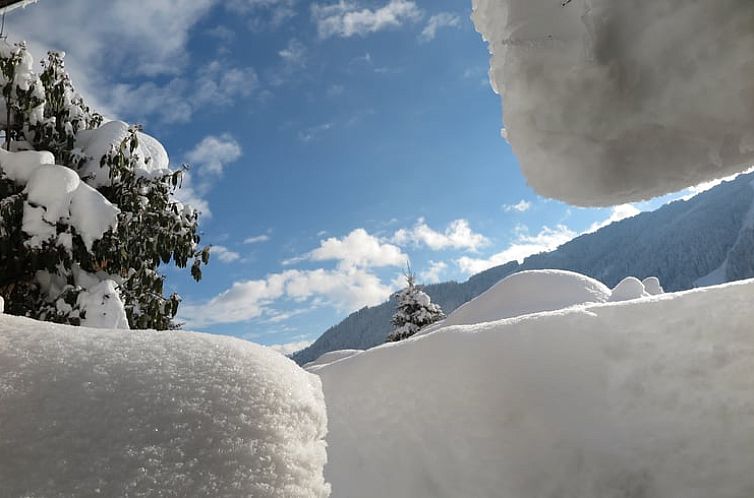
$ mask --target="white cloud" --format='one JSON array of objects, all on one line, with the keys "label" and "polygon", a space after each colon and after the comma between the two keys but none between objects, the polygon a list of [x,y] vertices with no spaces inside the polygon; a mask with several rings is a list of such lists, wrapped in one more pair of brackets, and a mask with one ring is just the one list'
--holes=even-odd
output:
[{"label": "white cloud", "polygon": [[320,4],[313,4],[311,9],[313,18],[317,26],[320,38],[327,38],[335,36],[347,38],[355,35],[364,36],[389,28],[399,27],[408,22],[417,22],[422,16],[422,12],[414,1],[406,0],[391,0],[385,5],[376,9],[361,8],[355,3],[349,0],[341,0],[337,3],[324,5]]},{"label": "white cloud", "polygon": [[180,319],[186,321],[188,327],[204,327],[208,325],[240,322],[262,317],[272,313],[272,304],[282,299],[290,299],[300,304],[306,301],[332,306],[343,312],[352,312],[362,307],[379,304],[388,298],[394,289],[388,285],[383,284],[377,276],[364,269],[350,267],[346,268],[306,270],[291,270],[269,275],[265,279],[236,282],[232,287],[205,303],[197,304],[184,304],[180,310]]},{"label": "white cloud", "polygon": [[461,24],[461,19],[457,14],[445,12],[443,12],[431,16],[426,25],[419,36],[420,41],[429,42],[435,38],[438,30],[442,28],[458,28]]},{"label": "white cloud", "polygon": [[335,123],[331,122],[328,122],[307,128],[303,130],[299,131],[298,136],[299,140],[306,143],[311,142],[319,138],[323,134],[335,127]]},{"label": "white cloud", "polygon": [[287,356],[302,350],[311,345],[314,341],[298,341],[284,344],[270,345],[268,347],[282,354]]},{"label": "white cloud", "polygon": [[514,261],[521,261],[531,255],[553,250],[564,243],[574,238],[577,234],[564,225],[557,225],[554,229],[545,226],[537,235],[530,235],[524,227],[518,227],[516,240],[506,249],[487,258],[478,258],[462,257],[456,261],[461,270],[468,274],[475,274],[490,268]]},{"label": "white cloud", "polygon": [[282,60],[288,65],[298,67],[304,66],[306,62],[307,52],[306,47],[298,40],[296,38],[289,40],[288,44],[285,49],[280,50],[278,53]]},{"label": "white cloud", "polygon": [[245,244],[254,244],[266,242],[270,240],[270,236],[266,234],[262,234],[260,235],[247,237],[243,242]]},{"label": "white cloud", "polygon": [[337,261],[340,268],[352,268],[356,267],[365,268],[393,266],[399,267],[404,265],[408,259],[398,246],[387,243],[383,243],[377,238],[369,234],[366,230],[360,228],[354,230],[344,238],[340,239],[333,237],[320,242],[320,247],[309,253],[305,258],[312,261]]},{"label": "white cloud", "polygon": [[239,14],[245,15],[252,14],[249,21],[249,25],[253,30],[257,31],[265,29],[275,29],[280,27],[283,23],[296,15],[295,5],[297,0],[229,0],[226,5],[231,10]]},{"label": "white cloud", "polygon": [[273,309],[273,303],[278,308],[281,300],[289,300],[297,303],[298,308],[305,303],[315,306],[331,306],[343,312],[350,312],[365,306],[377,305],[387,299],[396,287],[391,283],[383,283],[379,277],[370,271],[371,268],[392,266],[399,267],[406,263],[407,257],[398,247],[382,242],[362,229],[357,229],[341,239],[333,238],[321,241],[319,248],[289,262],[336,262],[334,269],[319,268],[310,270],[293,269],[269,275],[263,279],[237,282],[230,288],[205,303],[183,304],[180,319],[187,322],[188,326],[199,327],[221,323],[233,323],[259,318],[273,319],[277,321],[285,319],[285,315]]},{"label": "white cloud", "polygon": [[218,136],[207,136],[188,153],[185,158],[191,168],[190,172],[185,172],[181,187],[175,194],[176,199],[197,209],[207,218],[211,217],[211,212],[208,202],[204,197],[211,189],[214,183],[222,174],[227,165],[238,160],[243,153],[240,145],[229,133]]},{"label": "white cloud", "polygon": [[595,222],[589,227],[585,233],[592,233],[615,222],[641,214],[641,210],[629,203],[616,206],[612,208],[610,216],[606,219],[600,222]]},{"label": "white cloud", "polygon": [[212,255],[218,258],[221,262],[225,263],[229,263],[237,261],[241,257],[239,253],[231,250],[224,246],[218,245],[211,246],[210,251]]},{"label": "white cloud", "polygon": [[[191,32],[214,6],[225,4],[219,0],[152,0],[135,5],[132,0],[67,0],[63,2],[42,2],[32,8],[14,12],[6,28],[11,40],[27,40],[33,53],[39,58],[49,50],[67,51],[66,65],[78,90],[95,109],[110,117],[124,117],[144,122],[155,114],[163,122],[187,122],[195,110],[210,103],[224,105],[238,98],[248,97],[256,86],[256,73],[249,67],[231,67],[218,61],[206,65],[199,75],[182,76],[191,60],[187,47]],[[168,82],[132,84],[122,83],[122,78],[169,76]],[[256,4],[256,9],[248,15],[255,15],[261,9],[273,9],[291,1],[276,0],[265,2],[246,2]],[[228,31],[213,30],[215,34],[228,37]]]},{"label": "white cloud", "polygon": [[174,78],[161,86],[152,82],[136,84],[115,84],[104,98],[109,102],[110,107],[115,114],[126,115],[144,121],[154,116],[164,123],[181,123],[190,121],[195,112],[206,107],[216,106],[220,107],[229,106],[238,100],[250,97],[258,86],[258,76],[252,67],[237,67],[229,66],[223,62],[215,60],[203,67],[196,78],[190,79],[183,77]]},{"label": "white cloud", "polygon": [[517,212],[522,213],[528,211],[532,206],[531,202],[524,200],[522,200],[517,203],[510,205],[503,205],[503,209],[507,212]]},{"label": "white cloud", "polygon": [[437,283],[441,281],[441,277],[444,272],[448,269],[448,264],[444,262],[440,261],[429,261],[429,267],[419,275],[421,281],[425,283]]},{"label": "white cloud", "polygon": [[240,144],[228,133],[218,136],[207,136],[186,155],[186,159],[195,171],[202,176],[218,176],[222,174],[226,165],[236,161],[242,156],[242,150]]},{"label": "white cloud", "polygon": [[151,76],[177,73],[188,60],[185,48],[192,28],[206,15],[217,0],[151,0],[147,2],[140,2],[137,9],[132,0],[109,0],[105,2],[93,2],[89,0],[67,0],[63,2],[43,2],[13,14],[12,22],[7,26],[12,38],[28,39],[50,48],[64,50],[79,61],[85,61],[94,68],[118,68],[120,73],[141,74]]},{"label": "white cloud", "polygon": [[186,205],[190,206],[201,213],[204,220],[212,217],[212,213],[207,200],[198,192],[194,186],[193,177],[190,172],[184,172],[182,179],[180,188],[174,194],[175,199]]},{"label": "white cloud", "polygon": [[393,242],[399,245],[406,245],[410,244],[426,246],[432,250],[459,249],[474,251],[489,244],[489,240],[481,234],[473,232],[468,221],[464,219],[453,220],[443,232],[439,232],[429,227],[424,219],[420,218],[413,228],[407,229],[403,228],[395,232],[392,238]]}]

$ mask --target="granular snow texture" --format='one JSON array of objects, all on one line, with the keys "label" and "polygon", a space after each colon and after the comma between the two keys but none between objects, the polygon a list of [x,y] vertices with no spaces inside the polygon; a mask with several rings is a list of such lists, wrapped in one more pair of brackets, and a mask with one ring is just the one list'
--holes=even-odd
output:
[{"label": "granular snow texture", "polygon": [[378,347],[323,367],[318,371],[323,383],[329,418],[327,480],[333,484],[333,496],[366,498],[481,497],[512,498],[738,498],[754,496],[754,307],[754,280],[682,293],[538,314],[481,324],[448,327],[427,335]]},{"label": "granular snow texture", "polygon": [[14,317],[0,315],[0,496],[36,496],[293,497],[328,497],[330,488],[324,481],[326,414],[319,380],[274,351],[238,339],[185,332],[113,331],[61,326]]}]

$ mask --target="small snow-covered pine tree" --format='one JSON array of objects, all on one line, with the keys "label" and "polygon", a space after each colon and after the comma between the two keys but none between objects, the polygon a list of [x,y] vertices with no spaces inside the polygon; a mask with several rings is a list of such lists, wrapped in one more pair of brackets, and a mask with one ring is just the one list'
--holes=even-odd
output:
[{"label": "small snow-covered pine tree", "polygon": [[142,132],[140,128],[118,121],[104,122],[103,117],[90,109],[76,92],[64,67],[63,54],[50,52],[38,75],[33,69],[33,61],[24,44],[13,45],[0,40],[0,126],[7,136],[0,152],[0,291],[7,313],[75,325],[165,329],[172,328],[180,299],[176,294],[163,296],[164,275],[157,270],[160,265],[172,263],[181,268],[191,265],[191,275],[198,281],[201,277],[201,265],[208,263],[209,251],[198,247],[198,212],[174,199],[173,193],[180,185],[183,170],[169,170],[167,153],[158,141]]},{"label": "small snow-covered pine tree", "polygon": [[446,317],[439,305],[431,302],[431,298],[416,285],[415,278],[409,267],[405,274],[407,285],[397,296],[396,311],[392,318],[393,331],[387,338],[387,342],[395,342],[408,338],[423,328]]}]

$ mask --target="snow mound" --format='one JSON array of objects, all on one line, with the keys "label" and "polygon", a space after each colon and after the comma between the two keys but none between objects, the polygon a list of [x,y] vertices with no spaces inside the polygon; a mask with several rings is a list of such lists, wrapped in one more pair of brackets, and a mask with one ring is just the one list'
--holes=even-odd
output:
[{"label": "snow mound", "polygon": [[0,316],[0,462],[0,496],[63,496],[328,497],[329,486],[324,480],[326,415],[319,379],[296,366],[293,362],[272,350],[240,340],[205,334],[178,332],[132,331],[128,333],[61,326],[16,317]]},{"label": "snow mound", "polygon": [[562,2],[555,0],[474,0],[474,24],[487,41],[492,55],[490,77],[494,88],[501,93],[504,104],[505,133],[529,183],[542,195],[581,205],[610,205],[650,198],[747,169],[754,158],[754,87],[750,83],[754,78],[754,2],[739,0],[688,2],[680,0],[577,0]]},{"label": "snow mound", "polygon": [[8,178],[17,183],[25,186],[33,174],[41,165],[55,165],[55,157],[51,152],[45,151],[30,151],[10,152],[0,148],[0,169]]},{"label": "snow mound", "polygon": [[346,358],[354,356],[363,352],[363,350],[357,349],[348,349],[344,350],[340,350],[328,352],[322,355],[315,360],[304,365],[303,368],[309,371],[316,370],[316,367],[321,367]]},{"label": "snow mound", "polygon": [[612,291],[609,301],[612,302],[617,302],[631,300],[649,296],[650,294],[646,291],[643,282],[634,277],[628,276],[619,282]]},{"label": "snow mound", "polygon": [[323,382],[329,420],[327,480],[333,484],[333,496],[371,498],[490,496],[510,498],[530,497],[735,498],[750,496],[754,485],[754,417],[750,416],[754,402],[754,307],[754,280],[618,304],[603,304],[482,324],[447,327],[443,332],[381,346],[324,367],[318,372]]},{"label": "snow mound", "polygon": [[420,332],[420,334],[451,325],[467,325],[498,320],[533,313],[556,310],[580,304],[606,302],[610,295],[610,289],[600,282],[584,275],[574,272],[559,270],[531,270],[515,273],[506,277],[482,294],[465,304],[449,315],[447,319]]},{"label": "snow mound", "polygon": [[[81,178],[87,178],[87,183],[96,188],[110,185],[109,168],[101,166],[100,160],[109,153],[113,147],[118,147],[129,135],[130,126],[126,123],[121,121],[110,121],[97,128],[79,131],[76,136],[75,144],[87,158],[80,171]],[[159,141],[144,133],[138,132],[137,136],[139,144],[131,153],[138,158],[136,168],[138,174],[148,176],[167,173],[169,161],[167,152]]]},{"label": "snow mound", "polygon": [[121,211],[95,189],[82,182],[73,197],[70,208],[71,216],[70,222],[80,235],[87,249],[91,251],[94,241],[101,239],[105,232],[117,228],[118,216]]},{"label": "snow mound", "polygon": [[664,290],[661,285],[658,277],[648,277],[643,280],[642,283],[646,292],[650,295],[659,295],[664,293]]},{"label": "snow mound", "polygon": [[116,289],[116,283],[108,279],[98,283],[86,291],[80,293],[78,297],[78,304],[82,309],[86,310],[85,315],[81,322],[82,326],[94,328],[130,329],[123,303]]}]

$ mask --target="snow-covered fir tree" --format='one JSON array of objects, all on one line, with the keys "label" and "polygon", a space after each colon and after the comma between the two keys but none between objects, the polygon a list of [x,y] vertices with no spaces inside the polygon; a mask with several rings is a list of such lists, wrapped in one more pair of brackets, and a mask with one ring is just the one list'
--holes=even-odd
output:
[{"label": "snow-covered fir tree", "polygon": [[409,266],[405,274],[407,286],[397,294],[397,301],[396,310],[392,318],[393,331],[387,338],[387,342],[395,342],[408,338],[423,328],[446,317],[439,305],[431,302],[431,298],[416,285],[415,277]]},{"label": "snow-covered fir tree", "polygon": [[137,127],[118,121],[104,122],[102,116],[90,109],[76,92],[64,67],[63,54],[49,53],[38,75],[33,69],[33,60],[25,45],[0,41],[0,123],[5,133],[4,148],[0,150],[0,295],[5,301],[6,313],[77,325],[165,329],[173,327],[180,299],[176,294],[163,296],[165,276],[158,271],[159,265],[172,263],[181,268],[191,265],[191,275],[199,281],[202,265],[208,262],[209,250],[199,248],[198,213],[172,196],[180,184],[183,170],[170,171],[168,157],[162,145]]}]

